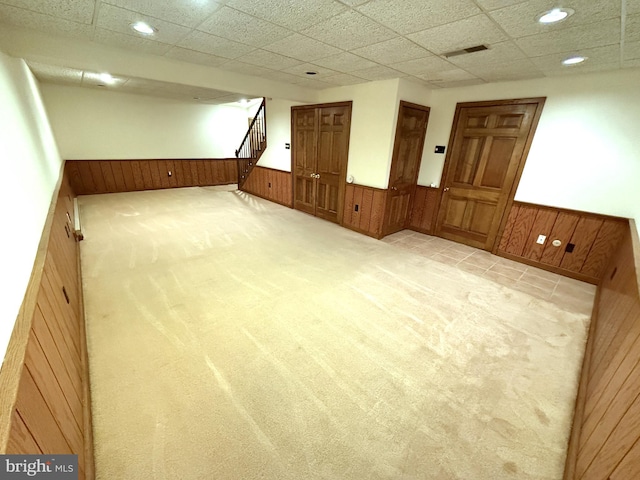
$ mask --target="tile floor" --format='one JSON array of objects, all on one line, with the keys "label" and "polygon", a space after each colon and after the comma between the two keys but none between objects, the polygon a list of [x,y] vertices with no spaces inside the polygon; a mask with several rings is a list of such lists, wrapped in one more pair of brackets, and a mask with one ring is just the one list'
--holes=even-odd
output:
[{"label": "tile floor", "polygon": [[[381,241],[401,248],[405,248],[418,255],[449,265],[453,265],[462,270],[491,280],[499,284],[519,290],[541,299],[562,305],[569,305],[583,309],[591,307],[595,292],[596,286],[534,267],[497,256],[485,251],[454,242],[438,237],[431,236],[408,230],[405,230],[385,237]],[[581,313],[591,313],[589,309]]]}]

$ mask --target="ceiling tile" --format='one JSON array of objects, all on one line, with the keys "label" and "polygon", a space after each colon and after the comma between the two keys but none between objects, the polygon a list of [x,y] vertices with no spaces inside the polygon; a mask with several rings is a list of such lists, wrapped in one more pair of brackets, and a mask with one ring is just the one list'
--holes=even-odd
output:
[{"label": "ceiling tile", "polygon": [[52,33],[57,33],[76,38],[93,39],[94,30],[91,25],[58,18],[24,9],[0,4],[0,22],[8,23],[19,26]]},{"label": "ceiling tile", "polygon": [[353,7],[358,6],[368,2],[370,0],[337,0],[344,4]]},{"label": "ceiling tile", "polygon": [[227,5],[242,11],[279,25],[298,31],[305,29],[319,22],[338,14],[347,9],[346,6],[333,0],[227,0]]},{"label": "ceiling tile", "polygon": [[624,60],[626,61],[640,58],[640,41],[636,42],[631,42],[625,43],[624,48]]},{"label": "ceiling tile", "polygon": [[219,67],[222,70],[249,75],[258,76],[260,77],[267,73],[271,72],[272,70],[262,67],[241,62],[237,60],[232,60]]},{"label": "ceiling tile", "polygon": [[486,15],[482,14],[412,34],[407,37],[436,54],[442,54],[482,44],[492,44],[505,40],[507,37]]},{"label": "ceiling tile", "polygon": [[627,15],[629,15],[640,14],[640,0],[626,0],[626,9]]},{"label": "ceiling tile", "polygon": [[447,81],[434,82],[433,85],[443,88],[455,88],[459,87],[472,86],[487,83],[480,78],[474,78],[474,79]]},{"label": "ceiling tile", "polygon": [[82,70],[54,65],[51,65],[28,61],[29,68],[39,81],[46,82],[81,85],[82,77]]},{"label": "ceiling tile", "polygon": [[397,0],[372,0],[372,1],[356,8],[361,12],[382,24],[400,33],[405,34],[416,32],[464,18],[480,13],[481,11],[472,0],[431,0],[427,3],[423,0],[403,0],[400,6]]},{"label": "ceiling tile", "polygon": [[[97,27],[154,41],[157,41],[169,44],[174,44],[184,37],[190,32],[189,28],[153,18],[148,16],[139,14],[125,9],[106,4],[103,4],[100,8],[97,21]],[[145,21],[159,30],[154,34],[149,36],[143,36],[138,34],[131,28],[131,24],[137,21]]]},{"label": "ceiling tile", "polygon": [[640,41],[640,15],[634,15],[626,17],[625,34],[625,42],[633,42]]},{"label": "ceiling tile", "polygon": [[539,14],[551,9],[554,4],[550,4],[548,0],[533,0],[490,12],[490,16],[512,37],[519,37],[552,32],[580,25],[584,25],[618,17],[621,15],[620,2],[585,0],[572,0],[566,4],[576,11],[564,21],[553,24],[541,24],[535,20]]},{"label": "ceiling tile", "polygon": [[414,75],[417,77],[428,82],[438,83],[447,82],[467,80],[476,79],[475,76],[461,69],[453,68],[452,69],[419,75]]},{"label": "ceiling tile", "polygon": [[39,13],[80,23],[88,24],[92,23],[95,5],[95,0],[2,0],[0,3],[17,7]]},{"label": "ceiling tile", "polygon": [[421,79],[413,76],[409,76],[411,77],[405,77],[405,81],[406,80],[412,83],[421,85],[427,87],[431,89],[440,88],[440,87]]},{"label": "ceiling tile", "polygon": [[372,81],[377,80],[382,80],[396,78],[401,78],[407,75],[396,70],[382,65],[377,66],[351,72],[356,76]]},{"label": "ceiling tile", "polygon": [[308,88],[319,89],[333,88],[335,85],[319,80],[314,79],[312,78],[308,78],[296,77],[296,79],[293,83],[297,85],[303,86]]},{"label": "ceiling tile", "polygon": [[264,50],[259,50],[259,49],[237,58],[242,62],[251,64],[275,70],[280,70],[301,64],[301,61],[275,53]]},{"label": "ceiling tile", "polygon": [[558,30],[544,34],[535,35],[521,38],[515,40],[517,45],[527,54],[532,57],[541,56],[555,53],[568,52],[586,48],[591,48],[614,44],[620,42],[620,19],[612,19],[599,23],[597,29],[590,25],[580,26]]},{"label": "ceiling tile", "polygon": [[[333,70],[313,64],[306,63],[300,65],[283,70],[286,74],[287,73],[305,78],[311,78],[311,79],[323,81],[324,77],[340,73]],[[309,71],[317,72],[317,75],[310,76],[305,74]]]},{"label": "ceiling tile", "polygon": [[217,67],[230,60],[226,58],[220,57],[179,47],[172,47],[164,56],[187,62],[210,66]]},{"label": "ceiling tile", "polygon": [[395,69],[410,75],[419,75],[437,72],[443,70],[449,70],[455,68],[451,63],[437,56],[429,56],[429,57],[391,64],[390,66]]},{"label": "ceiling tile", "polygon": [[292,31],[228,7],[223,7],[198,27],[198,30],[204,31],[224,38],[241,40],[244,43],[256,46],[259,46],[277,41],[291,35]]},{"label": "ceiling tile", "polygon": [[171,45],[135,36],[127,35],[100,28],[96,28],[94,40],[99,43],[138,51],[139,52],[148,53],[158,55],[163,55],[169,51],[171,47]]},{"label": "ceiling tile", "polygon": [[321,66],[340,72],[349,72],[360,69],[376,66],[377,65],[373,62],[348,52],[343,52],[338,54],[316,60],[315,63]]},{"label": "ceiling tile", "polygon": [[524,2],[529,0],[476,0],[476,3],[481,7],[486,10],[493,10]]},{"label": "ceiling tile", "polygon": [[358,84],[367,82],[368,80],[363,79],[355,76],[343,73],[340,73],[323,78],[323,81],[338,86],[344,86]]},{"label": "ceiling tile", "polygon": [[397,34],[357,12],[349,9],[348,11],[326,20],[300,32],[305,35],[345,50],[351,50],[395,37]]},{"label": "ceiling tile", "polygon": [[623,68],[640,68],[640,58],[638,59],[634,59],[625,61],[623,64]]},{"label": "ceiling tile", "polygon": [[367,46],[353,51],[353,53],[379,63],[387,64],[432,56],[431,52],[402,37],[398,37],[393,39]]},{"label": "ceiling tile", "polygon": [[473,67],[468,70],[472,74],[486,81],[508,81],[535,78],[539,78],[544,76],[540,69],[528,59],[522,59],[520,60],[514,60],[506,63]]},{"label": "ceiling tile", "polygon": [[281,82],[292,83],[296,82],[299,78],[291,74],[280,71],[271,71],[263,75],[264,78]]},{"label": "ceiling tile", "polygon": [[615,63],[619,65],[620,59],[620,44],[606,46],[589,49],[581,49],[574,52],[573,53],[585,56],[589,59],[584,63],[571,66],[565,66],[561,63],[568,55],[565,53],[554,54],[533,58],[532,62],[546,74],[554,75],[565,74],[572,74],[590,71],[596,71],[593,69],[602,69],[602,66],[608,66]]},{"label": "ceiling tile", "polygon": [[153,17],[192,28],[196,26],[222,6],[221,3],[213,0],[200,0],[193,2],[178,1],[124,0],[103,0],[102,4],[110,4]]},{"label": "ceiling tile", "polygon": [[301,60],[304,62],[312,62],[317,59],[340,53],[339,49],[302,35],[298,34],[294,34],[282,40],[263,47],[263,49]]},{"label": "ceiling tile", "polygon": [[520,60],[526,57],[520,48],[519,48],[511,41],[507,41],[491,45],[489,49],[487,50],[451,57],[447,60],[452,63],[462,68],[497,64],[501,64],[510,61]]},{"label": "ceiling tile", "polygon": [[189,35],[179,42],[178,46],[230,59],[234,59],[253,51],[254,47],[243,44],[209,34],[204,32],[196,31],[192,31]]}]

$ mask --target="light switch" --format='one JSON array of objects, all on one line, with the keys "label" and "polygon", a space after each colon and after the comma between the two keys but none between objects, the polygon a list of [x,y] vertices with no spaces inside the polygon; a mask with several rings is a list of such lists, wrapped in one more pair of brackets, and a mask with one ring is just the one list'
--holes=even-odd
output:
[{"label": "light switch", "polygon": [[536,241],[537,244],[541,244],[541,245],[545,243],[546,237],[545,235],[539,235]]}]

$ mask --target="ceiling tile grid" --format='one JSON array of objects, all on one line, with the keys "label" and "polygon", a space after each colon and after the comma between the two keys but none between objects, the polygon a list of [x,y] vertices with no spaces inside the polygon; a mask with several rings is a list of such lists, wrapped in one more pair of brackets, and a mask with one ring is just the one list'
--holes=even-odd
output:
[{"label": "ceiling tile grid", "polygon": [[[177,60],[314,88],[325,88],[393,78],[405,78],[431,88],[443,88],[481,83],[637,67],[640,60],[640,0],[624,0],[625,10],[619,0],[563,0],[561,4],[549,0],[97,0],[0,0],[0,22],[109,45]],[[537,22],[538,15],[558,5],[573,9],[574,13],[558,24],[543,25]],[[61,82],[70,82],[69,71],[41,69],[37,75],[48,81],[55,81],[57,71]],[[153,35],[142,36],[133,31],[131,24],[144,20],[158,30]],[[445,53],[481,44],[486,45],[488,50],[446,58]],[[585,63],[568,68],[560,62],[574,53],[589,57]],[[307,77],[307,71],[317,72]]]}]

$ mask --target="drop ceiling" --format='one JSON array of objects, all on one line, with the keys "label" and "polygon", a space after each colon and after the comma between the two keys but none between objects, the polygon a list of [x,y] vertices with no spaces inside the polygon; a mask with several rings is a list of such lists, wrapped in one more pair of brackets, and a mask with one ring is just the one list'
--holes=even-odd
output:
[{"label": "drop ceiling", "polygon": [[[223,70],[319,89],[403,77],[433,88],[449,87],[636,67],[640,67],[640,0],[256,0],[0,0],[0,22],[50,33],[213,67]],[[209,91],[137,78],[121,78],[119,89],[160,95],[203,98],[214,104],[231,97],[231,92]],[[40,80],[94,86],[93,72],[31,63],[32,68]],[[572,8],[576,13],[558,24],[542,25],[536,21],[537,14],[559,6]],[[158,30],[153,36],[144,37],[134,32],[130,24],[143,20]],[[489,47],[484,51],[448,58],[443,54],[481,44]],[[560,61],[572,54],[587,56],[587,63],[565,68]],[[318,72],[312,78],[308,71]]]}]

